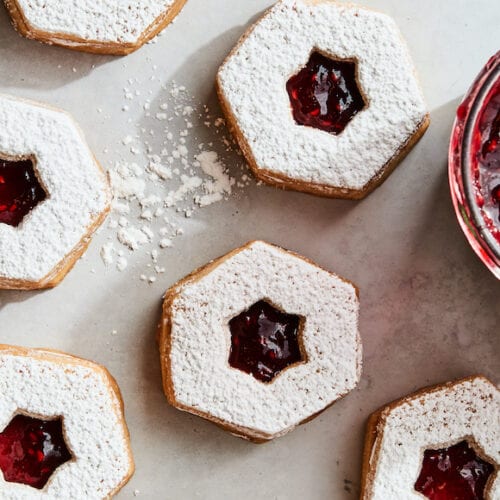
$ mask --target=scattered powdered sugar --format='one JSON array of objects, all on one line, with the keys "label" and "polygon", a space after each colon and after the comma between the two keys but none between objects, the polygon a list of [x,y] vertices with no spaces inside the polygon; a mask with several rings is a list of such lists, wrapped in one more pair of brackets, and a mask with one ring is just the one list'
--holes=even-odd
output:
[{"label": "scattered powdered sugar", "polygon": [[[168,264],[168,251],[174,247],[177,239],[184,234],[183,226],[199,209],[227,199],[236,188],[242,188],[250,182],[246,165],[240,152],[226,128],[224,119],[211,113],[207,105],[198,103],[185,87],[172,82],[162,85],[160,95],[151,100],[151,92],[145,92],[139,79],[130,78],[123,90],[124,103],[120,107],[122,112],[131,114],[136,110],[140,111],[139,123],[128,117],[130,132],[120,139],[109,172],[114,197],[111,216],[108,221],[109,239],[101,248],[100,255],[104,265],[123,271],[128,267],[130,257],[134,254],[134,263],[141,260],[135,258],[149,254],[151,258],[146,270],[139,271],[139,278],[146,283],[154,284],[157,275],[164,273]],[[148,80],[154,80],[154,75]]]},{"label": "scattered powdered sugar", "polygon": [[230,194],[235,181],[234,179],[226,175],[224,166],[218,159],[217,153],[213,151],[204,151],[196,156],[196,165],[199,165],[205,174],[209,175],[214,180],[205,182],[204,187],[206,194],[201,196],[195,196],[195,202],[201,207],[206,206],[223,199],[224,194]]},{"label": "scattered powdered sugar", "polygon": [[145,187],[145,180],[141,178],[143,170],[135,163],[126,164],[122,163],[116,165],[115,168],[109,171],[110,180],[112,185],[115,201],[121,199],[129,199],[133,197],[141,198],[144,193]]},{"label": "scattered powdered sugar", "polygon": [[110,265],[114,262],[113,251],[114,249],[113,244],[114,243],[110,242],[103,245],[100,252],[100,255],[103,261],[106,265]]},{"label": "scattered powdered sugar", "polygon": [[128,265],[128,261],[124,258],[126,257],[120,256],[122,257],[118,257],[117,262],[117,268],[119,271],[123,271]]},{"label": "scattered powdered sugar", "polygon": [[141,246],[147,243],[151,239],[152,235],[150,230],[144,226],[139,229],[134,227],[127,227],[119,229],[117,233],[117,238],[120,243],[127,247],[131,250],[137,250]]}]

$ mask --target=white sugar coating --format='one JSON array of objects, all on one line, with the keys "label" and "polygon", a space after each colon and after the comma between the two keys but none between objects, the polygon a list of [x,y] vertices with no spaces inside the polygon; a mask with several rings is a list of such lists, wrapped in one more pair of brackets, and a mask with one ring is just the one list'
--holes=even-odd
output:
[{"label": "white sugar coating", "polygon": [[[358,299],[353,285],[305,260],[266,243],[256,241],[225,260],[198,280],[196,276],[175,290],[178,294],[173,300],[171,312],[171,379],[176,401],[185,408],[204,413],[228,423],[271,435],[285,433],[305,419],[320,411],[340,397],[353,389],[359,380],[361,367],[361,348],[358,330]],[[270,383],[265,384],[248,374],[231,367],[228,362],[231,336],[228,321],[264,298],[285,312],[299,315],[305,318],[302,340],[308,361],[285,370]]]},{"label": "white sugar coating", "polygon": [[[377,464],[371,464],[375,467],[371,500],[386,500],[391,498],[422,499],[421,495],[413,489],[420,472],[424,450],[442,448],[471,437],[481,450],[498,468],[500,464],[500,392],[496,386],[482,377],[462,382],[410,398],[395,408],[384,411],[376,432],[383,432],[380,442],[376,441],[375,446],[380,446],[379,459]],[[500,475],[492,486],[489,498],[493,500],[500,500]]]},{"label": "white sugar coating", "polygon": [[60,466],[51,477],[42,491],[23,484],[6,482],[0,473],[0,495],[2,499],[16,500],[37,499],[105,499],[120,486],[134,468],[129,451],[128,434],[124,424],[120,401],[110,384],[109,376],[102,368],[89,362],[83,362],[61,354],[43,354],[41,360],[40,351],[28,351],[28,356],[19,355],[12,351],[3,349],[0,353],[0,429],[4,429],[18,411],[42,418],[62,417],[66,444],[75,459]]},{"label": "white sugar coating", "polygon": [[71,118],[66,113],[12,97],[0,95],[0,157],[34,156],[37,176],[47,194],[47,198],[36,206],[23,220],[18,227],[0,223],[0,277],[11,279],[38,281],[48,276],[54,269],[79,243],[109,204],[110,194],[106,178],[86,144],[81,133]]},{"label": "white sugar coating", "polygon": [[[222,93],[229,106],[259,168],[302,181],[347,189],[360,190],[389,162],[416,131],[426,115],[426,107],[407,48],[394,21],[386,15],[352,5],[333,2],[312,3],[300,0],[281,0],[259,21],[241,44],[228,58],[219,71],[219,82]],[[322,130],[295,124],[285,83],[307,63],[312,50],[318,50],[335,58],[356,60],[360,87],[369,105],[354,117],[341,134],[336,136]]]},{"label": "white sugar coating", "polygon": [[31,28],[54,34],[63,34],[90,41],[103,42],[132,43],[137,42],[143,33],[163,14],[172,6],[175,0],[107,0],[103,1],[87,0],[15,0],[24,17]]}]

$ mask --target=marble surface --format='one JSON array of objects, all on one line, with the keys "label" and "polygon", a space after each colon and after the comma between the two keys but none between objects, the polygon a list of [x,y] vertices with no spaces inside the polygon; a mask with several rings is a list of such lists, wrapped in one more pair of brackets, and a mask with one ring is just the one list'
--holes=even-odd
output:
[{"label": "marble surface", "polygon": [[[138,471],[117,498],[178,499],[350,499],[358,496],[364,427],[367,416],[380,406],[422,386],[479,372],[500,381],[500,345],[498,338],[500,319],[499,283],[470,249],[456,221],[448,191],[447,147],[455,110],[460,99],[486,60],[498,49],[499,10],[495,0],[420,0],[366,0],[365,4],[394,15],[408,41],[432,115],[432,125],[420,144],[382,186],[362,202],[330,200],[257,186],[253,181],[225,201],[203,209],[182,224],[186,234],[162,257],[166,272],[151,286],[137,279],[142,268],[152,259],[144,252],[131,256],[126,271],[105,268],[98,252],[111,233],[106,224],[91,244],[89,251],[57,289],[43,292],[0,292],[0,343],[56,348],[100,362],[111,370],[123,392]],[[359,388],[311,422],[272,443],[259,446],[239,440],[203,420],[170,408],[162,392],[155,334],[163,291],[193,268],[253,238],[263,238],[303,254],[357,283],[361,292],[360,328],[364,346],[364,371]],[[270,4],[269,0],[189,0],[179,18],[156,42],[125,58],[82,54],[21,39],[11,27],[5,10],[0,8],[0,91],[45,101],[70,111],[80,123],[97,158],[108,168],[122,154],[121,137],[144,126],[144,111],[137,106],[123,118],[123,89],[130,77],[137,77],[153,102],[162,102],[161,85],[173,79],[188,87],[196,98],[217,110],[213,81],[218,65],[249,24]],[[199,137],[209,143],[211,131],[200,128]],[[155,122],[160,135],[164,124]]]}]

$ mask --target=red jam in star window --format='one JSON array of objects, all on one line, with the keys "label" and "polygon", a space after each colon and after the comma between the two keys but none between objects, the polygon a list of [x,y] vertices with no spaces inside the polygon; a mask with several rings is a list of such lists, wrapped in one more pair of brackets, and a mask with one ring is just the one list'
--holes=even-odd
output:
[{"label": "red jam in star window", "polygon": [[0,435],[0,465],[5,481],[25,484],[38,489],[43,488],[56,468],[72,458],[66,446],[64,439],[61,419],[47,421],[23,415],[16,415]]},{"label": "red jam in star window", "polygon": [[229,323],[231,334],[231,347],[229,361],[229,365],[252,375],[257,379],[263,382],[269,382],[288,366],[303,360],[300,349],[299,338],[298,338],[301,320],[299,316],[285,313],[277,309],[265,301],[259,301],[248,309],[232,319]]},{"label": "red jam in star window", "polygon": [[480,458],[465,440],[453,446],[437,450],[425,450],[421,473],[415,484],[415,490],[421,493],[430,500],[484,500],[486,485],[490,476],[494,471],[493,465]]},{"label": "red jam in star window", "polygon": [[16,227],[20,224],[23,219],[35,206],[46,198],[46,194],[39,182],[34,171],[33,163],[30,159],[12,161],[6,160],[0,158],[0,223],[4,223]]},{"label": "red jam in star window", "polygon": [[313,52],[305,67],[289,79],[286,86],[291,104],[293,116],[297,124],[317,128],[336,135],[340,134],[356,114],[363,110],[366,105],[358,85],[356,74],[356,63],[351,61],[331,59],[318,52]]}]

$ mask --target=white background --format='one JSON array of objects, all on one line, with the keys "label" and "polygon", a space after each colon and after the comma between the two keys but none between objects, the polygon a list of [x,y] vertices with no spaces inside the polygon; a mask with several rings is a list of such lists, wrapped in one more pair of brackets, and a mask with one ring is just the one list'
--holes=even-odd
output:
[{"label": "white background", "polygon": [[[389,401],[425,385],[480,372],[499,382],[500,354],[498,335],[500,320],[499,282],[486,270],[469,247],[457,224],[449,196],[447,174],[447,149],[454,113],[460,99],[486,61],[498,48],[500,9],[496,0],[367,0],[365,4],[394,16],[410,46],[432,115],[432,125],[419,145],[385,183],[362,202],[331,200],[256,186],[253,181],[226,201],[199,211],[182,225],[186,233],[161,258],[168,271],[150,286],[137,278],[151,258],[143,250],[130,256],[127,271],[105,268],[99,257],[100,246],[113,234],[105,224],[85,256],[57,289],[43,292],[0,292],[0,342],[60,349],[105,364],[116,378],[123,392],[137,470],[118,498],[169,499],[206,498],[348,499],[358,497],[364,424],[370,412]],[[258,446],[239,440],[203,420],[170,408],[162,392],[155,333],[163,291],[193,269],[254,237],[265,239],[303,254],[357,283],[361,292],[360,328],[364,346],[364,372],[358,389],[310,423],[269,444]],[[185,9],[157,41],[124,58],[83,54],[22,39],[12,30],[6,12],[0,7],[0,91],[48,102],[70,111],[82,127],[97,158],[107,167],[128,153],[119,141],[142,126],[144,110],[138,105],[125,114],[121,109],[128,77],[139,77],[144,94],[161,103],[161,84],[173,79],[189,88],[199,102],[208,103],[218,113],[213,84],[217,67],[245,29],[271,4],[270,0],[188,0]],[[210,132],[200,125],[197,140],[210,141]],[[165,124],[152,120],[148,126],[162,130]]]}]

